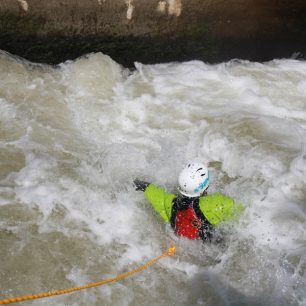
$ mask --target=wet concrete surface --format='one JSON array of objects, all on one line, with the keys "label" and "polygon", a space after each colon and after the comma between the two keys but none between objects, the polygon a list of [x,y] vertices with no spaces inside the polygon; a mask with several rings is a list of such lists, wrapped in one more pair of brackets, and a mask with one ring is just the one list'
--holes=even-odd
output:
[{"label": "wet concrete surface", "polygon": [[0,49],[10,52],[36,62],[55,64],[92,52],[102,52],[109,55],[118,62],[127,67],[132,67],[135,61],[146,63],[156,63],[197,59],[212,63],[226,61],[233,58],[247,59],[254,61],[265,61],[276,58],[287,58],[293,56],[303,58],[306,53],[306,1],[270,0],[214,0],[89,0],[0,0]]}]

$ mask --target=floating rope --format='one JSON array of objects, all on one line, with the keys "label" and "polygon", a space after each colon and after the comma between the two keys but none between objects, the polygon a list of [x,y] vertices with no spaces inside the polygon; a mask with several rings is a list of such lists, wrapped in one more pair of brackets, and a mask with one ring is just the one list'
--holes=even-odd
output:
[{"label": "floating rope", "polygon": [[116,281],[120,280],[137,273],[145,269],[154,264],[160,260],[165,257],[172,256],[176,252],[176,248],[173,244],[168,250],[159,256],[148,262],[128,272],[121,274],[121,275],[104,280],[88,284],[78,287],[76,287],[60,290],[31,295],[17,297],[4,299],[0,300],[0,305],[8,304],[18,302],[29,300],[37,299],[47,297],[69,293],[81,290],[99,286],[107,284]]}]

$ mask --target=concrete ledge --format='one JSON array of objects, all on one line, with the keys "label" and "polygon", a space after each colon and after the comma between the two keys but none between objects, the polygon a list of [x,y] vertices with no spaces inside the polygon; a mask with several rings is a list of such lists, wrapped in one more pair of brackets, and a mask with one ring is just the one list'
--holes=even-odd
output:
[{"label": "concrete ledge", "polygon": [[306,0],[286,0],[131,0],[0,0],[0,48],[33,61],[54,64],[92,52],[102,51],[123,65],[131,67],[134,61],[150,63],[199,59],[209,62],[219,62],[234,58],[239,58],[260,61],[266,61],[274,58],[289,57],[294,53],[306,54]]}]

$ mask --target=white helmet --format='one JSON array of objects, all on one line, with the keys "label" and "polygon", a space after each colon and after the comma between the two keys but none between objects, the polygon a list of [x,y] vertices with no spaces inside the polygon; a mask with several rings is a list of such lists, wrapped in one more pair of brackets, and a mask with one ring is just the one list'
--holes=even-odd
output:
[{"label": "white helmet", "polygon": [[200,163],[190,163],[180,172],[178,180],[180,193],[188,197],[196,197],[201,195],[203,191],[207,189],[209,185],[209,173],[207,168],[204,164]]}]

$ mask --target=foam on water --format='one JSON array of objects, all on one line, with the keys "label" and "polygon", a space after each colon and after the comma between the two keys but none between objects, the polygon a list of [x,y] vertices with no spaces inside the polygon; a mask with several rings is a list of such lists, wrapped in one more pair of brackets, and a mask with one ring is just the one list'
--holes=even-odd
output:
[{"label": "foam on water", "polygon": [[[119,274],[163,252],[172,239],[179,246],[176,258],[165,259],[153,268],[122,282],[70,295],[32,302],[32,305],[166,305],[306,305],[306,151],[306,62],[294,60],[277,60],[262,64],[245,61],[233,61],[217,65],[208,65],[199,61],[146,66],[136,62],[134,71],[125,70],[105,55],[97,53],[53,67],[34,64],[2,52],[0,56],[0,252],[2,261],[0,283],[4,297],[19,295],[64,288],[98,280]],[[226,224],[220,229],[225,235],[224,245],[210,245],[176,238],[169,227],[154,212],[141,193],[134,190],[132,180],[137,177],[154,182],[176,193],[177,174],[189,158],[209,163],[214,176],[209,192],[220,191],[245,204],[245,211],[238,224]]]}]

